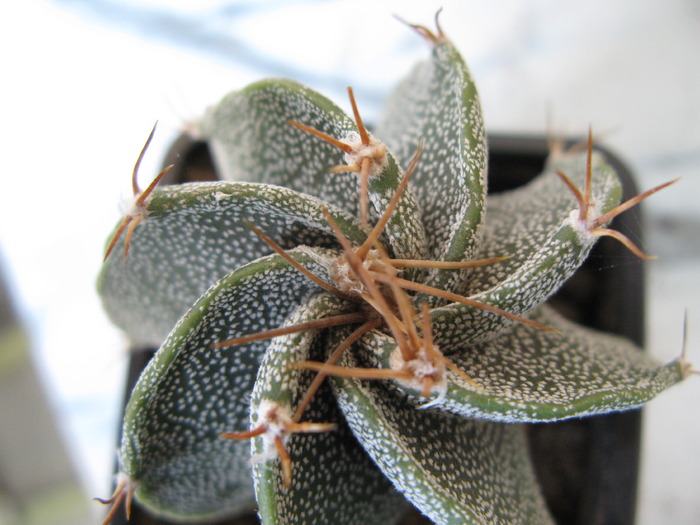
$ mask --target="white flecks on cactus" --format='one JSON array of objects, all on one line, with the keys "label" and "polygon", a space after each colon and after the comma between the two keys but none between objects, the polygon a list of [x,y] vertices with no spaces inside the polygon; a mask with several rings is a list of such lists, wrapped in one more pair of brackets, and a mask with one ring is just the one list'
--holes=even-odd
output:
[{"label": "white flecks on cactus", "polygon": [[125,415],[120,468],[137,500],[155,513],[193,523],[247,511],[255,501],[264,523],[333,523],[341,525],[396,521],[404,496],[436,523],[551,523],[531,462],[521,422],[551,421],[639,407],[689,374],[684,358],[662,366],[626,340],[580,327],[564,319],[544,304],[583,263],[600,234],[616,237],[637,254],[629,240],[599,227],[663,185],[619,206],[622,191],[616,173],[601,153],[554,151],[542,174],[521,188],[486,197],[487,146],[476,88],[462,58],[443,32],[414,26],[432,45],[432,58],[419,65],[395,91],[373,137],[366,131],[350,89],[354,120],[319,93],[288,80],[264,80],[227,96],[202,119],[201,132],[212,148],[222,181],[149,189],[136,222],[122,239],[120,225],[109,248],[124,248],[125,258],[108,257],[98,285],[107,311],[135,344],[161,346],[134,388]]}]

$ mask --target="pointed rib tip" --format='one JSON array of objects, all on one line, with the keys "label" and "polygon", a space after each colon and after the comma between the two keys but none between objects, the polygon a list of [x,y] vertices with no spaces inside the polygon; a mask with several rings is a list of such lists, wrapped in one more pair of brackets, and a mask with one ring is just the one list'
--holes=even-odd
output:
[{"label": "pointed rib tip", "polygon": [[439,22],[439,17],[443,9],[441,6],[435,14],[434,21],[437,33],[435,33],[426,27],[421,25],[408,22],[404,19],[393,13],[393,17],[403,24],[413,29],[432,44],[437,44],[446,41],[447,38]]},{"label": "pointed rib tip", "polygon": [[684,357],[679,358],[671,362],[671,364],[678,364],[680,370],[681,380],[685,380],[692,375],[700,375],[700,370],[695,369],[691,363],[687,361]]},{"label": "pointed rib tip", "polygon": [[421,36],[427,40],[430,44],[435,44],[439,41],[438,39],[439,35],[436,35],[430,30],[426,27],[421,25],[408,22],[397,15],[393,15],[397,20],[415,31]]}]

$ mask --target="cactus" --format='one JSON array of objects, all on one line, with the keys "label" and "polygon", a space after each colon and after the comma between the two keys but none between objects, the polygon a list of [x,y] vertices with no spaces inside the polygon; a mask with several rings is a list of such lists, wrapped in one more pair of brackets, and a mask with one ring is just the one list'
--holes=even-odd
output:
[{"label": "cactus", "polygon": [[394,522],[406,498],[436,523],[551,522],[532,470],[521,422],[547,422],[638,407],[692,372],[683,357],[663,366],[622,338],[576,326],[544,303],[576,271],[600,236],[614,236],[640,257],[647,257],[628,239],[605,226],[611,219],[670,182],[620,205],[620,182],[605,158],[591,147],[553,151],[542,174],[523,188],[486,197],[487,146],[476,89],[462,58],[438,25],[436,32],[412,25],[430,44],[433,54],[398,86],[375,133],[367,132],[350,89],[353,119],[317,92],[288,80],[264,80],[228,96],[203,117],[199,127],[213,149],[223,181],[156,188],[157,180],[143,192],[134,184],[135,204],[112,236],[98,286],[108,313],[136,345],[161,346],[134,389],[125,414],[118,489],[107,504],[135,498],[157,515],[195,522],[245,512],[256,505],[263,523],[339,523]]}]

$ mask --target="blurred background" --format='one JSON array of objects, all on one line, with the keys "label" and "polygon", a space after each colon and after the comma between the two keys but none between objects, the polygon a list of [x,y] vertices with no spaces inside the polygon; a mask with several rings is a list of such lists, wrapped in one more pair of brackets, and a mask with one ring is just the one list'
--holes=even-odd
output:
[{"label": "blurred background", "polygon": [[[690,360],[700,364],[700,60],[700,2],[692,0],[488,1],[409,1],[315,0],[299,1],[135,0],[27,0],[0,4],[0,58],[3,74],[0,102],[0,271],[5,290],[0,296],[0,467],[0,525],[97,523],[104,510],[89,498],[108,495],[116,452],[116,437],[127,358],[125,340],[104,316],[94,286],[107,236],[120,216],[119,198],[129,196],[132,166],[154,122],[159,120],[158,132],[140,170],[143,187],[157,172],[165,150],[178,133],[226,93],[261,77],[284,76],[303,81],[346,107],[345,86],[353,85],[365,121],[374,121],[389,90],[417,60],[428,57],[426,44],[391,15],[432,27],[434,14],[442,6],[442,27],[462,51],[478,83],[488,131],[544,134],[549,120],[556,131],[582,136],[591,124],[603,143],[630,165],[641,190],[682,175],[682,181],[645,203],[647,233],[644,248],[660,258],[648,264],[648,351],[665,362],[680,355],[683,345],[683,315],[688,312],[687,350]],[[700,407],[700,381],[697,377],[664,394],[646,408],[638,523],[700,523]]]}]

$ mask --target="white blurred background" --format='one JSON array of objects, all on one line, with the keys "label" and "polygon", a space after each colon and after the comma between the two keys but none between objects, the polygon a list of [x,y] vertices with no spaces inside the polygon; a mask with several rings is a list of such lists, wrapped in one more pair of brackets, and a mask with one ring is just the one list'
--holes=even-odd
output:
[{"label": "white blurred background", "polygon": [[[700,59],[700,2],[691,0],[491,1],[375,1],[345,0],[311,1],[27,0],[0,4],[0,57],[4,80],[0,81],[0,262],[21,320],[26,325],[35,362],[86,503],[71,505],[73,516],[67,520],[66,499],[46,497],[30,515],[12,505],[11,494],[0,494],[0,523],[95,523],[102,510],[87,500],[109,493],[126,360],[124,339],[104,316],[93,285],[102,259],[105,238],[120,216],[119,201],[130,194],[130,175],[136,158],[155,120],[159,130],[140,171],[145,184],[156,174],[165,149],[182,128],[227,92],[266,76],[293,76],[346,106],[345,86],[353,85],[365,120],[375,120],[387,92],[415,61],[429,55],[424,42],[391,15],[432,26],[435,11],[442,6],[443,29],[461,49],[479,85],[488,131],[544,133],[548,113],[559,131],[584,134],[590,124],[637,175],[640,190],[682,175],[682,182],[654,196],[645,206],[648,225],[645,249],[661,257],[648,265],[648,351],[666,362],[681,353],[683,313],[688,310],[690,360],[700,364]],[[700,378],[694,378],[664,394],[646,409],[643,466],[638,520],[641,525],[700,523],[700,408]]]}]

